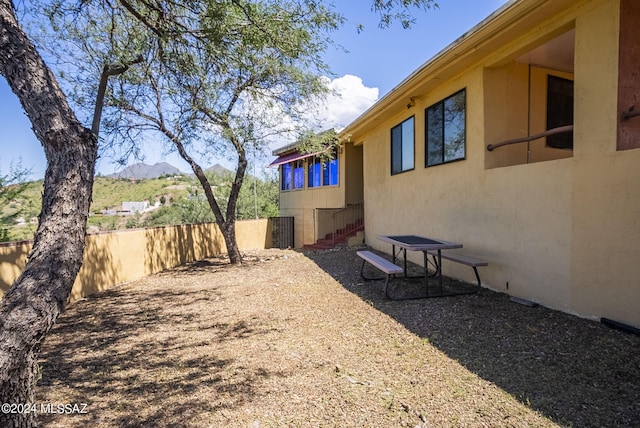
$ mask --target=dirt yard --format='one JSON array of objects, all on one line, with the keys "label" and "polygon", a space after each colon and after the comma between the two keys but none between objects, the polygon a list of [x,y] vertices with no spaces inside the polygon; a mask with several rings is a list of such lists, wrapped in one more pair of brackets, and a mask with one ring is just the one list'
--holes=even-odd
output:
[{"label": "dirt yard", "polygon": [[341,250],[305,253],[286,250],[255,251],[246,255],[244,267],[230,267],[224,258],[213,258],[120,286],[70,305],[46,340],[41,353],[41,378],[36,396],[39,404],[81,405],[82,414],[39,413],[38,420],[45,427],[450,427],[637,426],[640,410],[640,338],[596,323],[539,307],[531,308],[510,302],[507,296],[485,290],[473,295],[398,302],[385,300],[381,282],[364,282],[358,276],[360,264],[354,250]]}]

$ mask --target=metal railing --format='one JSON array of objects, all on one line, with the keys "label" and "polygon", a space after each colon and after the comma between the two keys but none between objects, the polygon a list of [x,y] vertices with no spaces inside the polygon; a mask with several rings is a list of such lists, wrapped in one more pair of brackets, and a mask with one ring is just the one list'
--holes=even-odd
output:
[{"label": "metal railing", "polygon": [[486,147],[488,151],[492,151],[500,147],[513,144],[532,141],[537,139],[559,134],[573,131],[574,127],[573,125],[568,125],[551,129],[535,135],[508,140],[498,143],[494,144],[490,144]]},{"label": "metal railing", "polygon": [[347,234],[352,231],[361,228],[364,224],[364,202],[359,202],[350,205],[337,211],[332,214],[332,226],[333,230],[332,237],[332,245],[335,246],[336,237],[338,236]]},{"label": "metal railing", "polygon": [[294,217],[289,216],[287,217],[270,217],[269,220],[271,226],[272,236],[272,248],[278,248],[283,249],[295,247],[294,230]]}]

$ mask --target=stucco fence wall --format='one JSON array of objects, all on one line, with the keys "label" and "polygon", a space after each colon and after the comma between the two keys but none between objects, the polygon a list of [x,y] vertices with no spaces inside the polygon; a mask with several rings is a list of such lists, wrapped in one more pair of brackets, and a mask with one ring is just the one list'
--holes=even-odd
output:
[{"label": "stucco fence wall", "polygon": [[[215,255],[226,253],[226,245],[217,224],[210,224],[183,225],[121,231],[91,235],[87,236],[83,264],[72,289],[70,300],[73,301],[91,294],[108,289],[112,286],[140,278],[187,263]],[[33,243],[29,242],[0,244],[0,297],[5,293],[24,268]],[[262,249],[271,247],[271,235],[269,221],[265,219],[241,221],[236,223],[236,233],[238,244],[241,249]]]}]

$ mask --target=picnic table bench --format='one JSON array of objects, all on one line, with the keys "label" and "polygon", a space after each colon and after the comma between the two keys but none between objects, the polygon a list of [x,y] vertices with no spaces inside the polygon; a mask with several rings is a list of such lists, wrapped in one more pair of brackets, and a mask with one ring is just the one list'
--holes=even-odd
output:
[{"label": "picnic table bench", "polygon": [[[477,280],[478,290],[481,286],[481,282],[477,267],[482,266],[488,266],[488,262],[463,254],[459,253],[449,252],[442,252],[440,256],[442,259],[446,259],[451,261],[469,266],[473,268]],[[437,258],[438,254],[437,251],[430,250],[426,252],[432,256],[436,269],[442,269],[438,265]]]},{"label": "picnic table bench", "polygon": [[[390,281],[391,275],[402,273],[405,272],[403,268],[380,256],[370,251],[363,251],[357,251],[357,255],[364,260],[363,261],[360,272],[361,277],[366,280],[374,280],[385,279],[385,294],[390,298],[388,291],[388,286]],[[367,262],[374,266],[387,275],[383,278],[368,277],[364,275],[364,267]]]}]

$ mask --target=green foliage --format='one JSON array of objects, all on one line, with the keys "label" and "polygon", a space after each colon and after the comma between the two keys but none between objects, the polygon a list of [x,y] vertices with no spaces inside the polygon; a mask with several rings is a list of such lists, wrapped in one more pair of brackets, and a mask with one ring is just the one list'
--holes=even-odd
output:
[{"label": "green foliage", "polygon": [[31,210],[26,202],[25,195],[28,185],[25,181],[26,177],[30,174],[30,171],[22,167],[21,162],[16,165],[11,165],[9,174],[4,175],[0,172],[0,212],[0,242],[6,242],[11,240],[13,235],[10,230],[20,216],[32,214]]},{"label": "green foliage", "polygon": [[151,227],[158,226],[179,224],[183,223],[182,211],[180,205],[174,205],[170,206],[164,206],[160,208],[149,213],[144,222],[145,227]]},{"label": "green foliage", "polygon": [[404,29],[408,29],[416,22],[415,17],[408,11],[412,8],[425,11],[431,8],[438,8],[438,4],[433,0],[374,0],[372,9],[380,16],[379,28],[387,28],[394,22],[400,22]]},{"label": "green foliage", "polygon": [[279,216],[279,184],[277,176],[265,177],[265,180],[258,180],[252,177],[245,181],[245,185],[242,189],[239,196],[237,211],[237,219],[265,218]]},{"label": "green foliage", "polygon": [[[181,224],[192,224],[216,221],[196,178],[188,176],[138,180],[130,180],[96,177],[93,196],[92,214],[88,219],[88,228],[90,232]],[[29,221],[37,217],[41,204],[42,180],[31,182],[21,183],[22,192],[13,202],[4,204],[0,210],[0,219],[6,221],[0,229],[0,237],[6,241],[31,240],[38,224]],[[237,209],[237,219],[256,219],[256,206],[259,219],[278,215],[278,203],[279,193],[277,176],[270,175],[260,178],[248,177],[240,193]],[[120,210],[123,201],[142,201],[152,198],[160,202],[161,206],[142,215],[101,215],[102,210]],[[229,172],[209,173],[214,191],[225,209],[233,174]],[[18,212],[20,217],[25,218],[26,224],[18,226],[8,220]]]},{"label": "green foliage", "polygon": [[[279,187],[278,177],[275,174],[270,176],[266,176],[263,180],[250,176],[245,179],[244,184],[239,193],[236,210],[236,218],[242,220],[260,218],[266,218],[278,215]],[[208,178],[214,189],[216,197],[222,204],[222,209],[226,210],[228,200],[231,189],[231,183],[233,180],[233,174],[229,172],[225,173],[209,173]]]},{"label": "green foliage", "polygon": [[331,159],[335,156],[337,147],[339,143],[335,129],[331,129],[320,133],[309,132],[311,131],[303,133],[298,142],[298,150],[302,153],[312,154],[313,153],[319,153],[319,157],[324,161]]},{"label": "green foliage", "polygon": [[94,215],[89,217],[87,224],[88,230],[109,231],[117,230],[119,225],[119,217],[115,216],[110,216]]},{"label": "green foliage", "polygon": [[127,229],[133,229],[142,227],[143,223],[142,221],[142,217],[140,213],[136,213],[133,215],[131,215],[126,218],[125,227]]},{"label": "green foliage", "polygon": [[120,207],[123,201],[149,201],[152,206],[159,198],[175,193],[186,193],[186,187],[190,186],[192,182],[191,178],[185,176],[181,177],[177,177],[150,179],[116,179],[104,177],[96,177],[94,182],[92,212],[97,213],[103,210]]},{"label": "green foliage", "polygon": [[186,223],[195,224],[209,222],[215,222],[215,219],[206,199],[201,189],[194,188],[189,194],[188,196],[177,201],[174,205],[179,209],[180,221],[182,223]]},{"label": "green foliage", "polygon": [[134,0],[124,3],[100,1],[79,3],[73,0],[61,0],[54,2],[34,2],[34,11],[43,9],[50,19],[50,29],[42,28],[41,44],[65,67],[58,67],[77,106],[89,116],[93,109],[95,86],[103,66],[126,63],[141,54],[145,62],[132,67],[124,74],[111,79],[104,112],[101,136],[104,149],[124,158],[137,152],[142,136],[154,131],[170,144],[181,143],[191,158],[206,146],[206,152],[242,157],[248,145],[261,148],[266,146],[264,139],[275,132],[290,132],[291,128],[282,126],[284,115],[299,116],[303,101],[328,92],[322,76],[330,73],[321,55],[332,44],[328,34],[343,23],[343,18],[322,2],[303,0],[149,1]]}]

